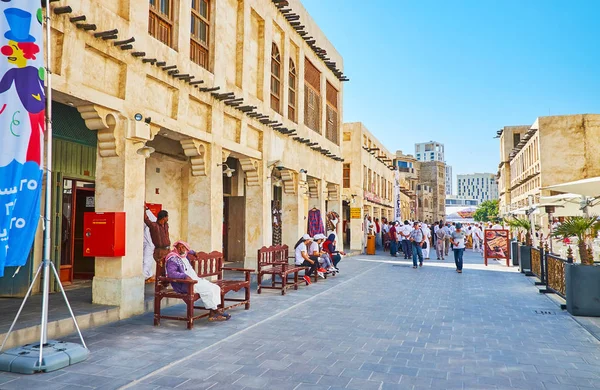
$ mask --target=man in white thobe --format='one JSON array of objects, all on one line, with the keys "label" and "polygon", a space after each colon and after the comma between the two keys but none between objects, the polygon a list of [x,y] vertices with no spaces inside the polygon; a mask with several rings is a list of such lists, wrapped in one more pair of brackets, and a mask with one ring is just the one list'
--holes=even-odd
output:
[{"label": "man in white thobe", "polygon": [[[209,321],[222,321],[230,319],[230,315],[219,309],[221,302],[221,290],[219,286],[205,279],[198,276],[188,259],[187,255],[191,252],[188,243],[181,241],[177,241],[174,245],[175,249],[166,256],[166,274],[168,278],[195,280],[198,282],[194,285],[194,292],[200,295],[200,299],[206,309],[210,310],[209,317]],[[174,290],[180,293],[187,293],[187,288],[186,284],[173,282],[172,286]]]},{"label": "man in white thobe", "polygon": [[[143,273],[146,283],[154,283],[155,279],[154,277],[155,265],[155,261],[153,255],[155,247],[152,241],[149,228],[144,222],[144,231],[143,254]],[[157,220],[152,211],[146,208],[145,212],[148,218],[152,222],[156,222]]]}]

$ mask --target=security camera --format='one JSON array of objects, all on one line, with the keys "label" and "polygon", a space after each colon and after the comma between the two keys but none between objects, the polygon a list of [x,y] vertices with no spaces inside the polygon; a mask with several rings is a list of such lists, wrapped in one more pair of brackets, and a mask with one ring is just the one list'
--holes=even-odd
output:
[{"label": "security camera", "polygon": [[306,174],[307,172],[308,171],[304,169],[300,169],[300,173],[302,173]]}]

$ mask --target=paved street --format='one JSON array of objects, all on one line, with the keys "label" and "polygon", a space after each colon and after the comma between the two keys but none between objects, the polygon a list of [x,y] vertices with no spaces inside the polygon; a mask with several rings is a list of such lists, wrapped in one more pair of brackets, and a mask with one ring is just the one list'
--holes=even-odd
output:
[{"label": "paved street", "polygon": [[[467,253],[465,273],[458,275],[449,261],[428,260],[422,269],[414,270],[405,260],[393,261],[387,256],[354,257],[341,263],[341,275],[282,296],[272,292],[253,294],[251,311],[234,310],[232,320],[225,323],[198,322],[193,331],[187,331],[183,322],[163,320],[161,327],[153,328],[150,314],[84,332],[93,356],[88,361],[57,372],[32,376],[0,374],[0,389],[81,389],[85,388],[178,389],[397,389],[569,389],[600,388],[600,343],[548,298],[540,294],[526,277],[495,263],[484,270],[481,257]],[[183,312],[181,305],[166,310]]]}]

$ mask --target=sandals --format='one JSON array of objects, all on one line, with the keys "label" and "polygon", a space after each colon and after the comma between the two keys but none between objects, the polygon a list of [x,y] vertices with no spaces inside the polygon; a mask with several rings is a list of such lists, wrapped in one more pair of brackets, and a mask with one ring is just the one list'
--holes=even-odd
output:
[{"label": "sandals", "polygon": [[230,319],[231,317],[231,315],[225,312],[221,313],[216,313],[215,315],[211,316],[208,317],[209,322],[215,322],[226,321]]}]

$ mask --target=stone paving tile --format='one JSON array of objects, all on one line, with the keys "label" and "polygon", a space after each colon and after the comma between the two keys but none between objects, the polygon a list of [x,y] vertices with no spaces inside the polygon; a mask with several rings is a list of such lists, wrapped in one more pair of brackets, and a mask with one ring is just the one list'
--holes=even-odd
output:
[{"label": "stone paving tile", "polygon": [[[464,274],[456,274],[448,263],[428,261],[422,269],[414,270],[402,261],[386,262],[391,258],[378,256],[343,260],[343,275],[291,292],[284,297],[267,292],[253,296],[252,311],[232,310],[233,320],[218,324],[199,321],[191,332],[180,322],[163,320],[160,327],[152,327],[152,315],[144,315],[84,332],[93,354],[88,361],[54,373],[30,377],[0,375],[0,389],[59,388],[90,385],[90,377],[97,380],[92,387],[118,388],[132,383],[133,388],[222,389],[322,389],[486,389],[559,389],[600,387],[600,343],[544,296],[522,275],[497,266],[483,267],[479,258],[467,253]],[[537,309],[555,310],[556,316],[535,315]],[[182,305],[166,309],[172,313],[182,313]],[[323,310],[315,310],[315,304],[322,305]]]}]

